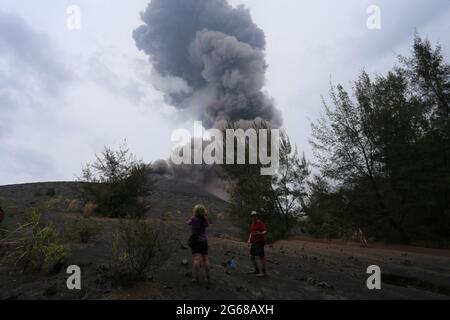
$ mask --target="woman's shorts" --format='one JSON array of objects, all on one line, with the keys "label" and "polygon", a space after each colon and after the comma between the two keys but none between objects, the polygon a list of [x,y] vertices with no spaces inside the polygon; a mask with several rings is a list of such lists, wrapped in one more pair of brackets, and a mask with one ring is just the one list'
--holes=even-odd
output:
[{"label": "woman's shorts", "polygon": [[208,242],[206,241],[198,241],[198,240],[194,242],[192,248],[192,254],[195,255],[195,254],[208,255]]}]

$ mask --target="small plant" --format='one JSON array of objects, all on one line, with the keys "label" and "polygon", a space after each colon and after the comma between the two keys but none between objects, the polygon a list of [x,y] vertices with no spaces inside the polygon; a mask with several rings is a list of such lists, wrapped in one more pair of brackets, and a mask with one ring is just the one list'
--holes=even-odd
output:
[{"label": "small plant", "polygon": [[93,216],[97,207],[97,205],[91,202],[89,202],[84,206],[83,211],[83,217],[87,219],[88,219]]},{"label": "small plant", "polygon": [[134,281],[142,277],[150,268],[155,257],[159,256],[159,261],[163,260],[165,253],[163,249],[168,237],[168,232],[166,227],[161,223],[148,221],[137,219],[126,219],[120,222],[120,226],[118,231],[113,238],[112,247],[112,273],[113,282],[117,285],[129,285]]},{"label": "small plant", "polygon": [[41,191],[39,190],[37,191],[35,191],[34,194],[35,197],[42,197],[43,195]]},{"label": "small plant", "polygon": [[46,196],[53,197],[56,195],[56,191],[55,188],[49,188],[48,190],[47,188],[46,195]]},{"label": "small plant", "polygon": [[54,209],[59,207],[63,203],[62,199],[58,198],[53,198],[49,200],[48,200],[45,205],[46,209]]},{"label": "small plant", "polygon": [[69,241],[76,241],[81,243],[86,244],[90,242],[98,236],[102,229],[100,225],[87,221],[77,221],[70,225],[65,229],[64,234],[64,238]]},{"label": "small plant", "polygon": [[149,175],[149,170],[146,164],[136,158],[133,154],[129,152],[128,148],[124,145],[116,151],[109,148],[105,148],[101,155],[96,155],[96,161],[83,167],[81,180],[81,194],[85,202],[94,202],[98,205],[95,210],[96,214],[115,218],[119,218],[144,216],[149,206],[149,197],[152,193],[153,189],[153,181]]},{"label": "small plant", "polygon": [[80,207],[80,202],[76,199],[67,200],[67,209],[70,211],[77,211]]},{"label": "small plant", "polygon": [[11,260],[15,266],[21,268],[22,272],[31,271],[33,272],[42,271],[49,273],[56,270],[64,261],[69,254],[69,250],[62,244],[61,238],[56,230],[51,226],[45,225],[42,218],[42,210],[38,209],[34,209],[31,213],[26,216],[23,221],[16,230],[11,232],[7,237],[8,243],[11,247],[11,251],[5,258]]}]

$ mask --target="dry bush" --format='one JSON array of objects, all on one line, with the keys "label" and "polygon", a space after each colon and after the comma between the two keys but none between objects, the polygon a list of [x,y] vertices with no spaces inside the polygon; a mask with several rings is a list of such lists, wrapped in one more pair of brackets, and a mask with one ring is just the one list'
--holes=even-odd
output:
[{"label": "dry bush", "polygon": [[80,203],[77,199],[71,199],[73,200],[68,199],[67,209],[70,211],[78,211],[81,206]]},{"label": "dry bush", "polygon": [[87,219],[88,219],[93,216],[97,207],[97,205],[91,202],[89,202],[84,206],[83,211],[83,217]]}]

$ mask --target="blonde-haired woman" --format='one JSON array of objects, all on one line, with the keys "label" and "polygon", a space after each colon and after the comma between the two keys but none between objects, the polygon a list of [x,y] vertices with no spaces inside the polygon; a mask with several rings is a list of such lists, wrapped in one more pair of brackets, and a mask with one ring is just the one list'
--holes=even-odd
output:
[{"label": "blonde-haired woman", "polygon": [[207,235],[206,230],[209,224],[207,216],[207,212],[206,208],[202,205],[196,205],[193,210],[193,216],[186,222],[191,226],[192,230],[192,234],[189,240],[189,244],[192,249],[193,260],[194,264],[194,272],[193,283],[199,283],[201,263],[203,260],[203,266],[204,264],[207,280],[207,284],[209,288],[210,284],[210,265],[208,255],[208,239]]}]

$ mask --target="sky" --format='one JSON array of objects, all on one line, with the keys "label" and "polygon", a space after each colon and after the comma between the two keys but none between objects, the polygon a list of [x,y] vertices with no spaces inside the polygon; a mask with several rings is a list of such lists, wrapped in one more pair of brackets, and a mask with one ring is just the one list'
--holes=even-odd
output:
[{"label": "sky", "polygon": [[[141,25],[140,15],[150,0],[111,1],[103,0],[39,0],[2,0],[0,6],[0,185],[30,182],[74,180],[81,170],[81,164],[94,160],[94,154],[100,152],[104,146],[116,147],[125,141],[134,154],[146,162],[168,157],[174,144],[170,138],[176,128],[193,128],[192,122],[164,102],[163,94],[153,87],[155,79],[147,56],[137,48],[132,36],[132,31]],[[250,9],[253,20],[266,34],[266,57],[268,65],[264,90],[273,98],[284,119],[283,127],[308,158],[314,159],[308,142],[311,134],[310,123],[318,117],[323,109],[321,97],[329,94],[330,82],[339,83],[350,89],[354,80],[363,69],[372,75],[385,72],[394,66],[397,54],[408,55],[415,31],[442,45],[447,62],[450,56],[450,0],[352,0],[340,1],[324,0],[308,1],[286,0],[228,0],[233,7],[242,4]],[[380,7],[381,29],[372,30],[367,27],[367,8],[372,5]],[[80,29],[72,30],[66,24],[71,15],[67,10],[73,4],[80,9]]]}]

